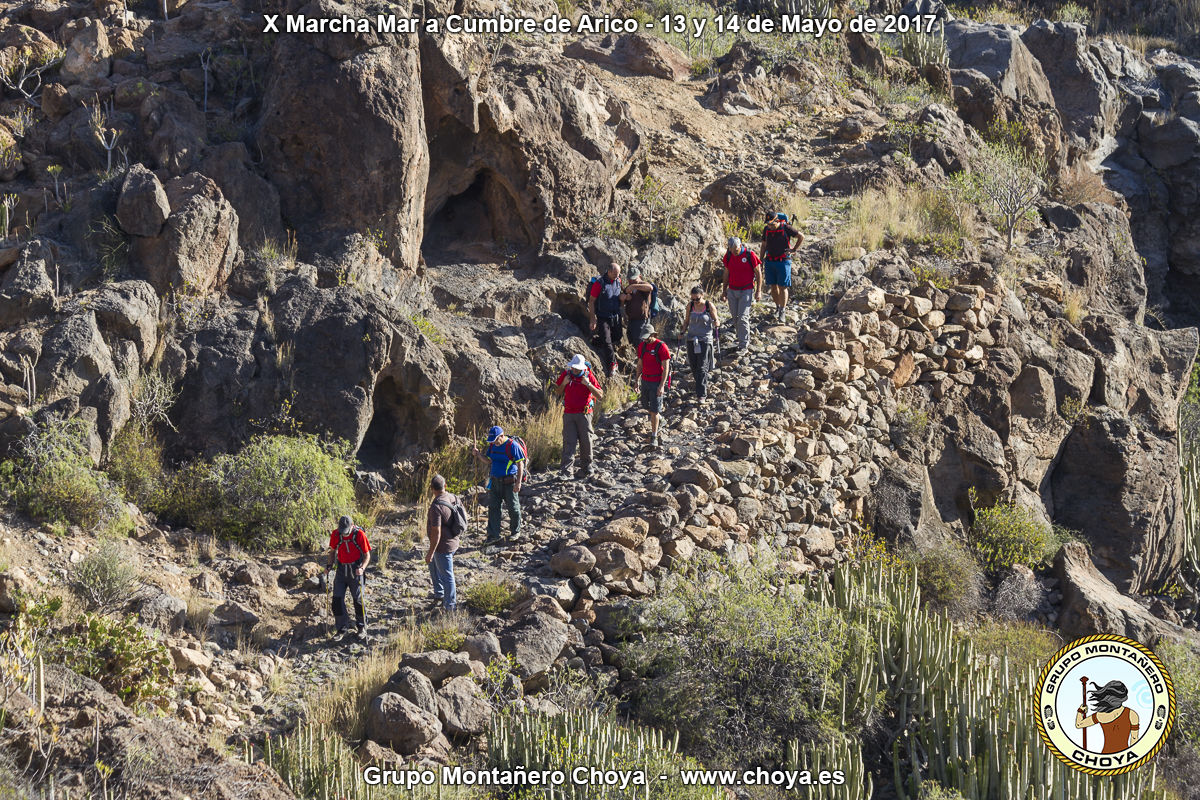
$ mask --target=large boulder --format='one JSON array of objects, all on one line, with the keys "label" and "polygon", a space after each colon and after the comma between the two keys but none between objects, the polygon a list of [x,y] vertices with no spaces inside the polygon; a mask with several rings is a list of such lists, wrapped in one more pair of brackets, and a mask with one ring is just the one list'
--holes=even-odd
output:
[{"label": "large boulder", "polygon": [[388,680],[384,687],[383,691],[397,693],[421,709],[432,714],[438,714],[438,706],[435,693],[435,688],[430,678],[412,666],[402,666]]},{"label": "large boulder", "polygon": [[88,84],[107,78],[110,72],[112,51],[105,27],[100,21],[84,18],[82,26],[76,32],[67,49],[60,68],[60,74],[68,82],[76,82]]},{"label": "large boulder", "polygon": [[116,216],[121,228],[128,234],[145,237],[157,237],[170,214],[170,206],[166,192],[156,175],[140,163],[134,163],[130,168],[125,177],[118,202]]},{"label": "large boulder", "polygon": [[1012,26],[957,19],[946,23],[944,29],[950,68],[977,70],[997,85],[1004,95],[1019,102],[1054,104],[1054,97],[1041,65],[1022,40],[1019,30]]},{"label": "large boulder", "polygon": [[492,707],[483,697],[478,686],[474,680],[468,677],[456,677],[449,681],[438,691],[437,698],[438,715],[443,724],[445,733],[454,736],[474,736],[485,732],[488,728],[492,713]]},{"label": "large boulder", "polygon": [[402,755],[411,755],[442,738],[440,719],[434,714],[423,710],[398,694],[391,692],[386,692],[374,698],[369,705],[366,717],[366,736],[371,740],[388,746]]},{"label": "large boulder", "polygon": [[608,582],[625,580],[629,578],[640,578],[642,573],[642,565],[637,553],[629,548],[615,542],[605,542],[590,548],[596,558],[596,567],[602,573],[604,580]]},{"label": "large boulder", "polygon": [[515,662],[515,672],[526,683],[548,671],[567,645],[570,628],[565,622],[543,614],[536,613],[525,616],[500,634],[499,639],[502,652],[506,655],[512,656]]},{"label": "large boulder", "polygon": [[569,578],[589,572],[595,565],[596,560],[592,552],[582,545],[573,545],[564,548],[552,556],[550,562],[550,567],[556,574]]},{"label": "large boulder", "polygon": [[1182,630],[1156,617],[1130,597],[1123,595],[1094,565],[1084,545],[1078,542],[1069,542],[1061,549],[1056,558],[1054,568],[1062,594],[1058,625],[1064,636],[1068,639],[1098,634],[1119,634],[1152,646],[1161,638],[1181,638]]},{"label": "large boulder", "polygon": [[1085,26],[1076,24],[1051,22],[1045,19],[1034,22],[1021,36],[1021,40],[1040,64],[1051,89],[1055,103],[1063,118],[1074,149],[1082,153],[1089,153],[1099,148],[1105,139],[1113,135],[1123,106],[1119,92],[1110,80],[1099,60],[1090,50]]},{"label": "large boulder", "polygon": [[15,262],[4,270],[0,283],[0,325],[7,327],[34,318],[50,311],[55,304],[55,287],[51,277],[54,255],[50,249],[34,242],[21,249]]},{"label": "large boulder", "polygon": [[172,210],[161,233],[157,236],[136,239],[134,248],[140,268],[147,279],[161,294],[175,288],[191,295],[202,295],[220,288],[228,278],[238,251],[237,236],[237,215],[213,181],[197,172],[172,180],[166,185],[166,193]]},{"label": "large boulder", "polygon": [[401,669],[409,668],[427,677],[434,686],[439,686],[449,678],[463,676],[471,674],[469,658],[466,653],[454,653],[444,650],[437,650],[419,653],[408,653],[403,655],[400,662]]},{"label": "large boulder", "polygon": [[601,34],[586,36],[571,43],[563,50],[564,55],[598,64],[613,69],[623,74],[652,76],[677,81],[686,79],[690,75],[691,62],[684,53],[660,38],[639,33],[627,34]]}]

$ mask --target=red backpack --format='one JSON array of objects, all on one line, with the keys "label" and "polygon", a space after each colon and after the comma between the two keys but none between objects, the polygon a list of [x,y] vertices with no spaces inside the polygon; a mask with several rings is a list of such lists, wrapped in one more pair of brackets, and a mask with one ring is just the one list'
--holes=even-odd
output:
[{"label": "red backpack", "polygon": [[[662,373],[666,370],[663,366],[666,360],[662,358],[661,353],[666,344],[661,339],[657,341],[657,347],[653,353],[660,366],[660,380]],[[645,353],[650,351],[644,349],[648,343],[644,341],[638,344],[638,358],[642,358]],[[668,373],[666,388],[670,388],[673,376]]]}]

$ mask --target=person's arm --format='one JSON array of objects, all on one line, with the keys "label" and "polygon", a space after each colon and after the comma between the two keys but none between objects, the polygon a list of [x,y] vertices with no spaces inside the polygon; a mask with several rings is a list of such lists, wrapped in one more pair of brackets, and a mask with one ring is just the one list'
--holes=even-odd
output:
[{"label": "person's arm", "polygon": [[793,232],[796,239],[795,245],[791,247],[791,252],[796,252],[804,240],[804,235],[800,231],[793,229],[792,234]]},{"label": "person's arm", "polygon": [[660,377],[657,393],[660,397],[664,394],[666,386],[669,380],[671,364],[669,350],[667,358],[662,361],[662,374]]},{"label": "person's arm", "polygon": [[652,292],[654,288],[653,284],[645,282],[638,282],[630,284],[626,287],[627,291],[631,293],[636,292]]},{"label": "person's arm", "polygon": [[1138,714],[1130,708],[1129,712],[1130,718],[1130,737],[1129,746],[1131,746],[1137,742],[1139,738],[1140,723]]},{"label": "person's arm", "polygon": [[523,483],[525,475],[525,459],[522,459],[516,462],[517,471],[516,476],[515,491],[519,491]]},{"label": "person's arm", "polygon": [[595,310],[596,300],[596,296],[589,291],[589,296],[588,309],[590,330],[596,330],[597,324],[597,319]]},{"label": "person's arm", "polygon": [[730,280],[729,257],[727,253],[722,262],[724,273],[724,290],[727,297],[730,289]]},{"label": "person's arm", "polygon": [[427,535],[429,544],[425,559],[426,563],[430,563],[437,548],[440,542],[441,534],[441,514],[435,511],[434,507],[431,506],[427,523]]},{"label": "person's arm", "polygon": [[361,564],[357,570],[357,574],[361,577],[370,563],[371,559],[371,551],[369,548],[369,543],[366,538],[365,533],[359,532],[362,537],[362,544],[367,545],[363,549],[363,554],[361,560]]},{"label": "person's arm", "polygon": [[477,443],[473,443],[471,453],[476,460],[486,465],[488,464],[488,460],[481,452]]},{"label": "person's arm", "polygon": [[756,258],[754,262],[754,300],[757,301],[761,299],[761,293],[764,282],[764,278],[761,258]]},{"label": "person's arm", "polygon": [[1089,717],[1086,716],[1086,706],[1080,706],[1077,710],[1077,714],[1075,723],[1075,727],[1078,729],[1086,728],[1096,724],[1095,716]]},{"label": "person's arm", "polygon": [[603,398],[604,393],[593,373],[592,375],[589,370],[589,378],[592,392],[596,395],[597,398]]},{"label": "person's arm", "polygon": [[336,555],[337,550],[335,546],[331,546],[329,552],[328,563],[327,561],[326,570],[327,572],[333,570],[335,565]]}]

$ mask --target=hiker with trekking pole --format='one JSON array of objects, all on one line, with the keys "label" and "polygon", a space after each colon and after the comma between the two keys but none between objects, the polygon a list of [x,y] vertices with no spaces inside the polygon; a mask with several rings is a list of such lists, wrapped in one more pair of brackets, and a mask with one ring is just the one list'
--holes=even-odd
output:
[{"label": "hiker with trekking pole", "polygon": [[[336,568],[331,594],[333,614],[335,618],[336,628],[335,636],[344,642],[356,637],[361,640],[367,640],[365,601],[365,571],[370,562],[370,544],[363,529],[355,525],[349,516],[342,516],[336,529],[331,532],[329,557],[324,576],[327,582],[329,572]],[[352,626],[344,599],[348,589],[351,593],[355,612],[355,625]]]},{"label": "hiker with trekking pole", "polygon": [[502,508],[508,509],[510,538],[514,541],[520,538],[521,514],[519,495],[526,473],[527,452],[523,442],[519,438],[506,435],[501,426],[493,426],[488,433],[486,451],[481,451],[478,445],[473,445],[471,451],[476,460],[490,465],[488,488],[488,527],[484,546],[501,543]]}]

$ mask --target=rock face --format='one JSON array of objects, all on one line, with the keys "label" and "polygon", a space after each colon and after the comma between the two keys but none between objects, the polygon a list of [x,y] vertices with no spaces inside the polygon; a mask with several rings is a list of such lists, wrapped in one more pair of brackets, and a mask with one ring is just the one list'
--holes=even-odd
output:
[{"label": "rock face", "polygon": [[[237,252],[237,215],[213,181],[198,173],[174,179],[166,185],[166,196],[172,210],[161,233],[151,238],[139,238],[135,244],[136,256],[147,279],[162,294],[173,288],[184,290],[189,294],[203,295],[221,287],[229,277]],[[152,210],[144,221],[148,223],[154,218]],[[160,209],[154,197],[149,201]]]},{"label": "rock face", "polygon": [[945,34],[951,68],[957,70],[974,70],[981,73],[997,86],[1004,95],[1017,101],[1053,105],[1053,94],[1041,65],[1023,41],[1019,32],[1011,26],[976,23],[966,20],[953,20],[945,24]]}]

